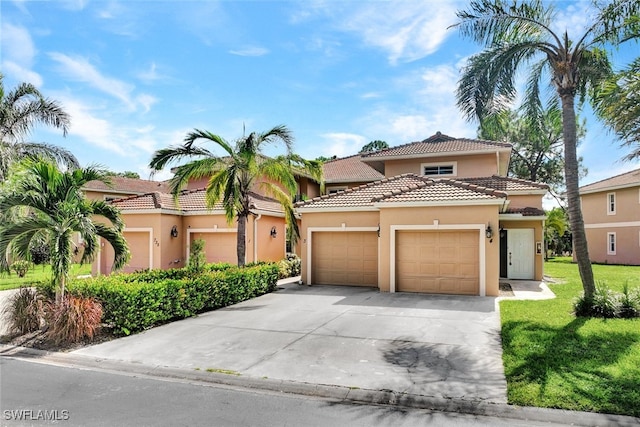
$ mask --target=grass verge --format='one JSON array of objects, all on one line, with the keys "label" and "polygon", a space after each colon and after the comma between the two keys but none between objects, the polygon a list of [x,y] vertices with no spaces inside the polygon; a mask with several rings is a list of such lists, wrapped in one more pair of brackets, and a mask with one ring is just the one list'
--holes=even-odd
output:
[{"label": "grass verge", "polygon": [[[611,319],[577,318],[572,314],[573,300],[582,293],[582,288],[577,266],[564,257],[545,263],[545,274],[564,282],[548,286],[558,297],[552,300],[536,301],[503,300],[500,304],[502,326],[503,358],[508,386],[508,401],[512,404],[640,416],[640,319]],[[640,286],[640,267],[605,265],[593,265],[596,282],[606,283],[611,289],[620,291],[626,280],[631,288]]]},{"label": "grass verge", "polygon": [[[12,272],[10,275],[6,274],[0,274],[0,291],[5,290],[18,288],[22,286],[30,286],[35,283],[47,281],[51,279],[51,265],[45,265],[43,266],[34,266],[28,270],[27,274],[23,278],[19,278],[18,275]],[[86,264],[82,265],[78,264],[73,264],[70,270],[70,277],[74,278],[78,276],[91,274],[91,264]]]}]

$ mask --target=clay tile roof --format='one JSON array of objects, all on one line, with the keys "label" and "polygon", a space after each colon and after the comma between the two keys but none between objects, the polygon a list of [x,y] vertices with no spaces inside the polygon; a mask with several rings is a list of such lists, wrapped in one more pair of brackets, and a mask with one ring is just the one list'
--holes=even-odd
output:
[{"label": "clay tile roof", "polygon": [[622,174],[580,187],[579,190],[582,193],[592,192],[614,188],[640,185],[640,169],[636,169]]},{"label": "clay tile roof", "polygon": [[[216,203],[212,208],[208,208],[206,202],[204,189],[196,189],[194,190],[185,190],[179,194],[177,203],[173,195],[166,193],[156,192],[132,196],[112,201],[111,203],[124,211],[131,210],[148,210],[159,209],[172,210],[186,212],[192,211],[223,210],[223,206],[221,202]],[[253,193],[250,194],[251,203],[251,209],[280,213],[284,212],[281,206],[276,200]]]},{"label": "clay tile roof", "polygon": [[106,192],[113,192],[137,194],[141,194],[150,193],[155,191],[166,192],[170,190],[167,182],[163,182],[115,176],[109,177],[112,185],[108,185],[100,181],[88,181],[83,188],[86,190]]},{"label": "clay tile roof", "polygon": [[464,181],[473,184],[506,192],[525,191],[548,190],[548,185],[531,181],[516,178],[493,175],[489,177],[464,178]]},{"label": "clay tile roof", "polygon": [[537,208],[531,207],[526,207],[524,208],[508,208],[505,213],[510,214],[522,214],[522,216],[544,216],[546,215],[545,211]]},{"label": "clay tile roof", "polygon": [[325,183],[358,182],[366,182],[384,179],[384,175],[369,165],[363,162],[360,154],[355,155],[339,159],[332,160],[324,163],[323,167]]},{"label": "clay tile roof", "polygon": [[361,157],[363,161],[392,157],[408,157],[439,153],[453,153],[479,151],[502,149],[511,149],[512,145],[508,143],[473,139],[451,137],[437,132],[436,134],[424,140],[393,147],[376,152],[366,154]]},{"label": "clay tile roof", "polygon": [[411,174],[405,174],[370,183],[329,195],[319,197],[295,204],[297,208],[362,208],[373,207],[374,203],[401,202],[441,202],[504,198],[506,194],[493,189],[489,189],[449,179],[432,179]]}]

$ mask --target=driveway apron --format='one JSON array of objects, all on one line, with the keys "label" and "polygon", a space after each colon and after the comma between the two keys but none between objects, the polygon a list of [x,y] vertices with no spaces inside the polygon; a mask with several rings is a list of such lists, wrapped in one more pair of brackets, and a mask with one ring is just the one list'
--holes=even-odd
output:
[{"label": "driveway apron", "polygon": [[288,285],[275,292],[229,307],[151,329],[139,334],[84,348],[72,353],[86,356],[156,366],[232,372],[249,378],[266,378],[376,390],[388,390],[428,396],[506,403],[506,382],[501,359],[500,326],[496,298],[489,297],[445,296],[399,293],[380,293],[376,289],[338,286],[310,286]]}]

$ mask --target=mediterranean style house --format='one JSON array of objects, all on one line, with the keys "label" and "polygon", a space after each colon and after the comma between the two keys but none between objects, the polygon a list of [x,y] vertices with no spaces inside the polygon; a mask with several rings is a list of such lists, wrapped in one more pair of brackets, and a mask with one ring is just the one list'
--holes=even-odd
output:
[{"label": "mediterranean style house", "polygon": [[601,263],[635,265],[640,265],[640,168],[629,172],[580,187],[581,203],[590,258],[592,262]]},{"label": "mediterranean style house", "polygon": [[[507,177],[512,146],[507,143],[450,137],[439,132],[424,140],[379,151],[332,160],[324,164],[325,195],[320,193],[320,184],[306,177],[298,177],[298,194],[292,196],[297,202],[301,238],[294,250],[303,260],[302,279],[305,283],[378,287],[383,292],[417,292],[498,296],[500,278],[541,280],[543,275],[543,223],[542,197],[548,189],[546,185]],[[193,182],[176,198],[169,194],[165,184],[155,182],[151,191],[137,192],[130,188],[104,188],[98,193],[107,198],[121,193],[129,196],[110,201],[121,210],[126,226],[124,232],[133,256],[125,271],[153,268],[172,268],[187,265],[192,239],[201,238],[206,241],[205,252],[209,262],[236,262],[236,227],[227,223],[222,206],[206,209],[202,182]],[[285,219],[280,204],[257,192],[252,197],[252,214],[247,225],[247,262],[282,259],[287,251]],[[113,254],[107,244],[94,264],[94,273],[109,274]]]},{"label": "mediterranean style house", "polygon": [[385,292],[418,292],[494,296],[499,295],[499,278],[541,280],[543,276],[543,226],[545,218],[541,199],[548,189],[547,185],[506,177],[512,148],[510,144],[488,141],[456,138],[438,133],[425,140],[366,154],[334,160],[324,164],[325,183],[328,194],[295,204],[301,218],[302,279],[309,284],[338,284],[376,287]]}]

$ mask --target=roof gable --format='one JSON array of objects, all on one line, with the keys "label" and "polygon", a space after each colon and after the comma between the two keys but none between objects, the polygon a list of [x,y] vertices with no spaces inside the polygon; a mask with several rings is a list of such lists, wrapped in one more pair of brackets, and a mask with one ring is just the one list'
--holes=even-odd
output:
[{"label": "roof gable", "polygon": [[389,148],[379,151],[362,155],[363,162],[396,159],[412,158],[424,156],[449,154],[456,155],[469,154],[500,150],[505,151],[511,151],[512,145],[508,143],[464,138],[455,138],[438,132],[425,140]]},{"label": "roof gable", "polygon": [[323,168],[325,183],[329,184],[334,183],[367,182],[384,179],[384,175],[369,165],[363,162],[360,154],[333,160],[324,163]]},{"label": "roof gable", "polygon": [[580,193],[585,194],[599,191],[636,186],[640,186],[640,169],[636,169],[622,174],[586,185],[579,188]]}]

